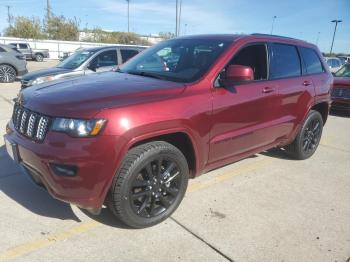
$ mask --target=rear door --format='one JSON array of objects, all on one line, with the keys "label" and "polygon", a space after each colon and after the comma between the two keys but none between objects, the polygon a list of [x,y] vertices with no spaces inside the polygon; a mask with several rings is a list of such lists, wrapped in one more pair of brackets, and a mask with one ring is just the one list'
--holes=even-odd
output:
[{"label": "rear door", "polygon": [[313,101],[314,93],[313,77],[306,75],[302,75],[303,67],[301,57],[296,46],[282,43],[270,43],[270,62],[269,79],[275,82],[278,87],[279,99],[278,111],[280,124],[279,135],[288,138],[291,133],[298,124],[299,124],[308,108]]},{"label": "rear door", "polygon": [[[311,77],[313,83],[315,88],[316,99],[321,100],[328,100],[330,95],[330,83],[331,79],[329,75],[326,71],[321,61],[320,55],[314,49],[305,47],[299,47],[300,55],[301,53],[305,66],[305,70],[304,74]],[[319,101],[315,101],[316,104]]]}]

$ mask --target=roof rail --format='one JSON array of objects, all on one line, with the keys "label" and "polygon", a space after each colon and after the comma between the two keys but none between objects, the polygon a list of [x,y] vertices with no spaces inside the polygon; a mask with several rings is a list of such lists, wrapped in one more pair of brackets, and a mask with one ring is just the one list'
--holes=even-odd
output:
[{"label": "roof rail", "polygon": [[278,35],[265,34],[259,33],[253,33],[250,35],[261,36],[275,37],[289,39],[295,40],[302,41],[304,40],[302,40],[290,37]]}]

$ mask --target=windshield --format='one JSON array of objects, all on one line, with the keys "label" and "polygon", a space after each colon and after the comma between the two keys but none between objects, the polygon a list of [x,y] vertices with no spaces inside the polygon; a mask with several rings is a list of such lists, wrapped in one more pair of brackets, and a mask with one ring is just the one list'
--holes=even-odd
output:
[{"label": "windshield", "polygon": [[85,62],[88,58],[92,56],[95,52],[91,51],[83,50],[76,52],[60,63],[57,67],[61,68],[70,69],[75,69]]},{"label": "windshield", "polygon": [[338,77],[350,77],[350,64],[347,64],[345,65],[335,73],[335,76]]},{"label": "windshield", "polygon": [[175,39],[173,40],[165,41],[158,44],[153,47],[146,50],[121,66],[119,71],[131,74],[135,74],[178,82],[185,82],[183,83],[193,82],[201,78],[216,60],[227,48],[231,42],[219,40],[199,39]]}]

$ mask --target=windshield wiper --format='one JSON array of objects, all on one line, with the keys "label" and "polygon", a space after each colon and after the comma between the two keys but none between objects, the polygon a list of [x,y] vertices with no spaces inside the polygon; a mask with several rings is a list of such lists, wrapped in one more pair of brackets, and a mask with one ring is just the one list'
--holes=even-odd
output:
[{"label": "windshield wiper", "polygon": [[158,79],[163,80],[164,78],[160,76],[149,72],[141,71],[130,71],[126,72],[126,73],[134,75],[138,75],[141,76],[154,78]]}]

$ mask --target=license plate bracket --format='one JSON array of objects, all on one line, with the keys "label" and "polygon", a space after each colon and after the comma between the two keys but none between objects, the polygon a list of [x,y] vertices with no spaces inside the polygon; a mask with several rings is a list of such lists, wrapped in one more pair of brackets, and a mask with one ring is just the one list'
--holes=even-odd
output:
[{"label": "license plate bracket", "polygon": [[18,148],[17,144],[16,144],[12,142],[11,142],[5,138],[5,142],[6,150],[11,159],[17,163],[19,163],[19,159]]}]

